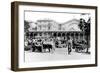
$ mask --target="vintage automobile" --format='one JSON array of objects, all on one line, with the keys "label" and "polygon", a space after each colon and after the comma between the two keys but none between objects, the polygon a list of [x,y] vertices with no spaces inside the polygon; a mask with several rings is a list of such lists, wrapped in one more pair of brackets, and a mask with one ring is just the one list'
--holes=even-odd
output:
[{"label": "vintage automobile", "polygon": [[76,52],[81,52],[87,48],[87,42],[83,40],[81,41],[73,41],[73,50],[74,48]]},{"label": "vintage automobile", "polygon": [[67,47],[66,41],[64,40],[57,40],[55,43],[55,47],[58,48],[63,48]]}]

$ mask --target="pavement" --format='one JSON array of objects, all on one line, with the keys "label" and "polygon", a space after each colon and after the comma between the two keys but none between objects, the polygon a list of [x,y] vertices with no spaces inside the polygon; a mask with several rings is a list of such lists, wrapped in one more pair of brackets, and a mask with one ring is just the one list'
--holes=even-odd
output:
[{"label": "pavement", "polygon": [[79,53],[78,53],[73,50],[72,51],[70,55],[68,55],[68,49],[66,48],[56,48],[54,52],[49,52],[51,53],[47,52],[48,53],[35,52],[29,51],[25,51],[25,62],[32,62],[45,61],[56,61],[60,60],[58,61],[63,60],[77,60],[84,59],[82,60],[86,59],[90,59],[91,58],[91,54]]}]

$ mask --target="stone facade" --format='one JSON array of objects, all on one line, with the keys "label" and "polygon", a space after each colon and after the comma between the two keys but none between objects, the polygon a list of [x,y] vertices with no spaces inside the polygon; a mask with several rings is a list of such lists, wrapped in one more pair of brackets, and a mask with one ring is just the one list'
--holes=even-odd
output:
[{"label": "stone facade", "polygon": [[70,20],[64,23],[57,23],[56,21],[47,19],[43,19],[45,20],[37,20],[36,23],[31,23],[30,26],[31,24],[30,31],[34,30],[33,31],[35,30],[36,31],[80,31],[79,26],[78,28],[79,20],[75,19]]}]

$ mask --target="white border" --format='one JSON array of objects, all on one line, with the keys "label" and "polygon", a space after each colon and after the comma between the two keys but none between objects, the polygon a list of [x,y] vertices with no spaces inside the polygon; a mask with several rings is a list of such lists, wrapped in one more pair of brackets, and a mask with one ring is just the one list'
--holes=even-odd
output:
[{"label": "white border", "polygon": [[[18,60],[19,64],[19,68],[26,68],[30,67],[28,68],[33,67],[31,68],[36,67],[42,67],[53,66],[68,65],[75,65],[90,64],[95,64],[95,30],[94,32],[95,28],[95,10],[91,9],[86,9],[72,8],[62,8],[58,7],[60,8],[54,7],[49,7],[35,6],[19,5],[19,17],[18,15],[19,19],[19,56],[18,54],[19,58],[19,62]],[[56,11],[61,12],[71,12],[72,11],[76,12],[80,13],[78,12],[82,13],[83,12],[92,14],[91,15],[91,39],[92,37],[91,42],[91,49],[90,47],[91,55],[91,59],[87,60],[75,60],[61,61],[47,62],[40,62],[26,63],[23,61],[24,57],[23,54],[24,56],[24,34],[23,36],[24,30],[24,20],[23,22],[24,16],[24,10],[34,10],[38,11],[36,10],[42,11],[46,11],[44,10],[49,11],[53,11],[58,12]]]}]

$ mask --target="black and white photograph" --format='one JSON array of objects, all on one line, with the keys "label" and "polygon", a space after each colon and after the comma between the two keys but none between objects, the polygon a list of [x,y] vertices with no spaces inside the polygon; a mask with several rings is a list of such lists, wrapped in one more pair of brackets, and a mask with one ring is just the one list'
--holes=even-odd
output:
[{"label": "black and white photograph", "polygon": [[[14,45],[12,48],[12,66],[18,69],[14,69],[16,70],[37,70],[48,69],[67,68],[82,67],[97,66],[97,7],[93,6],[89,6],[73,5],[56,4],[42,3],[35,3],[19,2],[15,2],[15,12],[13,8],[12,18],[12,40],[13,38],[12,45]],[[13,7],[13,3],[12,6]]]},{"label": "black and white photograph", "polygon": [[25,16],[24,23],[24,53],[25,62],[44,61],[51,61],[68,60],[89,59],[91,58],[91,54],[90,47],[91,47],[90,42],[91,41],[90,34],[91,18],[91,14],[89,13],[85,13],[67,12],[62,12],[44,11],[33,11],[28,10],[24,11],[24,18]]}]

